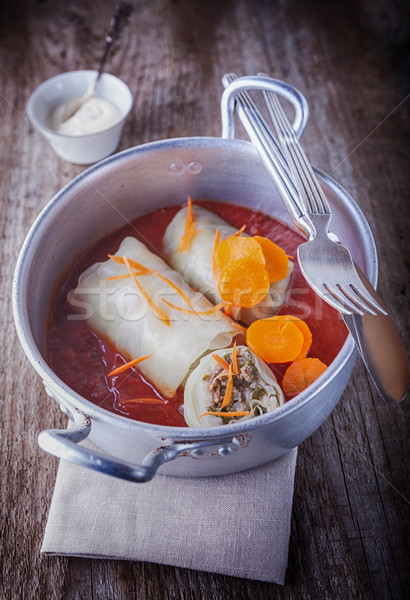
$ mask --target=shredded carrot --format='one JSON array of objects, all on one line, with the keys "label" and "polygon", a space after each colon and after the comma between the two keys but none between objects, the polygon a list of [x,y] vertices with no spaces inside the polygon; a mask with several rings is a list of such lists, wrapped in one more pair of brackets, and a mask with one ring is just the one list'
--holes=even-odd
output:
[{"label": "shredded carrot", "polygon": [[260,236],[254,236],[253,239],[257,241],[261,245],[265,259],[265,267],[268,272],[270,282],[274,282],[287,278],[289,262],[288,261],[288,257],[286,253],[283,249],[268,238]]},{"label": "shredded carrot", "polygon": [[[133,269],[136,269],[140,272],[134,273],[138,276],[146,274],[154,274],[166,283],[180,295],[188,305],[192,307],[192,304],[190,300],[180,287],[175,284],[170,280],[156,270],[151,270],[144,266],[128,258],[128,260]],[[106,280],[118,280],[128,278],[132,275],[126,273],[125,275],[121,275],[107,278]],[[119,263],[124,264],[123,258],[109,255],[109,257]]]},{"label": "shredded carrot", "polygon": [[220,236],[221,238],[220,230],[216,229],[213,247],[212,258],[212,271],[213,277],[216,277],[217,271],[215,254],[216,256],[216,251],[220,242]]},{"label": "shredded carrot", "polygon": [[158,307],[153,301],[144,289],[138,280],[132,269],[131,263],[126,256],[123,257],[124,263],[128,269],[132,279],[138,288],[141,294],[153,311],[155,315],[169,327],[170,325],[170,321],[169,316]]},{"label": "shredded carrot", "polygon": [[224,396],[224,398],[220,407],[222,409],[229,405],[231,399],[233,386],[232,367],[233,366],[229,365],[228,374],[228,379],[226,389]]},{"label": "shredded carrot", "polygon": [[234,237],[239,236],[244,232],[246,228],[246,224],[243,225],[243,226],[230,236],[228,237]]},{"label": "shredded carrot", "polygon": [[246,331],[247,329],[247,328],[241,325],[235,321],[233,321],[232,325],[236,328],[242,331]]},{"label": "shredded carrot", "polygon": [[180,239],[178,248],[178,252],[185,252],[189,247],[194,237],[199,231],[195,229],[195,219],[192,214],[192,200],[188,195],[187,211],[184,232]]},{"label": "shredded carrot", "polygon": [[[131,277],[130,274],[126,274],[122,275],[114,276],[106,278],[106,281],[117,280],[121,280],[126,279]],[[146,275],[150,274],[154,274],[157,272],[155,271],[145,271],[143,272],[141,271],[134,273],[138,276]]]},{"label": "shredded carrot", "polygon": [[160,273],[156,271],[154,273],[162,280],[168,284],[171,288],[175,290],[188,305],[193,308],[193,307],[192,303],[188,297],[183,291],[182,289]]},{"label": "shredded carrot", "polygon": [[109,373],[108,373],[107,377],[111,377],[112,376],[117,375],[136,365],[152,356],[152,354],[141,357],[139,357],[128,362],[113,370]]},{"label": "shredded carrot", "polygon": [[161,300],[170,307],[179,311],[187,314],[191,314],[201,316],[206,316],[217,312],[227,304],[223,302],[218,304],[207,310],[203,311],[191,310],[176,306],[168,301],[164,298]]},{"label": "shredded carrot", "polygon": [[235,340],[232,350],[232,361],[233,375],[237,375],[239,371],[238,370],[237,353],[236,342]]},{"label": "shredded carrot", "polygon": [[285,315],[279,315],[255,321],[248,328],[246,334],[246,344],[263,360],[269,363],[285,363],[295,360],[301,352],[304,341],[304,337],[302,333],[295,323]]},{"label": "shredded carrot", "polygon": [[121,280],[126,279],[131,277],[130,274],[126,274],[122,275],[114,276],[106,278],[106,281],[117,280]]},{"label": "shredded carrot", "polygon": [[[221,272],[218,286],[218,290],[224,301],[232,302],[234,306],[246,308],[251,308],[259,303],[268,294],[270,286],[269,277],[267,272],[263,264],[248,258],[244,258],[227,265]],[[237,240],[242,238],[233,238]]]},{"label": "shredded carrot", "polygon": [[161,399],[157,398],[147,398],[143,397],[145,398],[135,398],[122,401],[121,404],[122,404],[126,406],[129,404],[144,404],[159,405],[163,405],[164,403]]},{"label": "shredded carrot", "polygon": [[233,411],[231,412],[206,412],[199,416],[199,418],[200,418],[206,415],[211,415],[225,417],[237,417],[249,415],[252,413],[249,411]]},{"label": "shredded carrot", "polygon": [[216,354],[212,354],[212,358],[224,369],[227,371],[229,371],[229,367],[230,367],[229,363],[226,362],[223,358]]},{"label": "shredded carrot", "polygon": [[328,367],[323,362],[316,358],[303,358],[305,359],[297,360],[289,366],[284,375],[282,384],[283,390],[287,396],[294,396],[300,393],[315,381]]},{"label": "shredded carrot", "polygon": [[[152,270],[137,262],[132,259],[128,258],[127,259],[127,260],[130,266],[134,269],[142,272],[148,274],[153,272]],[[117,256],[109,254],[108,253],[108,257],[114,261],[114,262],[125,265],[126,264],[124,258],[124,257]]]},{"label": "shredded carrot", "polygon": [[225,305],[223,309],[225,314],[229,317],[231,317],[232,313],[232,303],[228,302],[225,302]]}]

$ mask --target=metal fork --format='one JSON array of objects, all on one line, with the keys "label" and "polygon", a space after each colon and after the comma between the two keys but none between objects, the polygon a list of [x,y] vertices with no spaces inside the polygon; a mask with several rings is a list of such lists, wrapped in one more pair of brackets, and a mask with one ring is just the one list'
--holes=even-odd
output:
[{"label": "metal fork", "polygon": [[[231,111],[222,111],[222,134],[227,140],[234,137],[232,97],[236,99],[236,108],[241,121],[254,145],[258,150],[263,161],[279,190],[283,201],[296,226],[306,232],[308,237],[314,234],[314,229],[307,216],[286,160],[269,127],[248,94],[247,89],[266,89],[267,77],[242,77],[240,85],[232,86],[232,82],[238,79],[234,73],[223,75],[223,84],[227,88],[225,96],[226,108],[231,104]],[[409,365],[406,351],[391,317],[383,310],[384,314],[373,315],[368,313],[363,315],[356,312],[342,314],[344,321],[356,344],[363,361],[381,396],[387,401],[400,402],[406,395],[409,383]],[[300,136],[307,121],[308,108],[299,93],[298,102],[303,108],[303,116],[295,130]],[[377,294],[359,268],[355,265],[356,269],[370,293],[377,302],[381,302]],[[329,235],[334,242],[339,241],[335,233],[329,231]]]},{"label": "metal fork", "polygon": [[[263,92],[272,120],[277,127],[280,138],[288,137],[282,146],[283,150],[278,145],[269,127],[247,92],[243,90],[237,93],[237,109],[243,125],[254,144],[259,150],[264,161],[276,183],[295,223],[308,237],[309,241],[298,248],[298,257],[301,270],[311,287],[325,300],[343,314],[386,314],[385,310],[371,295],[359,277],[348,249],[340,244],[337,237],[328,230],[332,212],[322,189],[275,94],[266,90],[266,79],[262,75],[260,88]],[[300,175],[291,157],[296,155],[296,165],[301,159],[308,170]],[[238,77],[233,73],[224,75],[222,80],[225,86],[229,86]],[[293,155],[289,155],[287,143],[290,138],[292,142]],[[280,111],[277,117],[277,105]]]},{"label": "metal fork", "polygon": [[298,247],[298,260],[303,275],[313,289],[330,304],[340,312],[348,314],[386,314],[385,310],[370,294],[357,273],[349,250],[343,245],[332,240],[329,236],[329,224],[333,215],[326,197],[306,156],[275,94],[265,91],[263,93],[268,106],[269,112],[278,134],[287,161],[298,189],[300,197],[307,209],[306,214],[314,228],[309,241]]}]

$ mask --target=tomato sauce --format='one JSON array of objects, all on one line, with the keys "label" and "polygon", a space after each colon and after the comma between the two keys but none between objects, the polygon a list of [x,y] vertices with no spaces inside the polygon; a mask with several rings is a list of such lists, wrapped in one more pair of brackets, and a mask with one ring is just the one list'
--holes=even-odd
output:
[{"label": "tomato sauce", "polygon": [[[106,236],[81,255],[59,281],[50,306],[48,332],[48,362],[57,375],[74,390],[85,398],[107,410],[140,421],[171,426],[186,426],[182,411],[183,389],[179,389],[175,397],[170,399],[164,397],[134,367],[114,377],[107,378],[107,373],[127,361],[109,341],[94,333],[83,320],[67,320],[73,311],[67,300],[67,293],[76,286],[79,275],[93,263],[107,260],[108,253],[115,253],[123,238],[130,235],[145,243],[150,250],[160,254],[163,235],[168,225],[181,206],[160,209],[140,217],[122,228]],[[200,201],[196,203],[214,212],[238,229],[246,222],[246,234],[269,237],[295,259],[295,267],[287,300],[279,314],[292,314],[306,321],[313,335],[313,341],[308,356],[317,357],[329,366],[340,350],[347,336],[347,331],[340,314],[320,299],[306,283],[297,264],[296,255],[297,248],[304,240],[301,235],[284,224],[262,213],[245,207],[212,201]],[[126,400],[139,397],[160,398],[164,403],[155,405],[139,404],[124,404]],[[270,365],[280,384],[288,364]]]}]

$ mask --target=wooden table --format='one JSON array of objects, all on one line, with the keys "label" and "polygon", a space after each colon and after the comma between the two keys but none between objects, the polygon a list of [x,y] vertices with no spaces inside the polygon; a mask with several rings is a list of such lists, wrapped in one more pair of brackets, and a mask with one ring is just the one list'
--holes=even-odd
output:
[{"label": "wooden table", "polygon": [[[2,275],[0,300],[3,330],[1,336],[2,517],[1,538],[4,574],[0,597],[10,599],[189,599],[219,600],[226,599],[401,599],[409,587],[408,553],[409,483],[406,432],[408,403],[389,407],[378,396],[359,360],[339,405],[320,429],[300,446],[296,476],[288,571],[284,587],[153,564],[43,557],[39,553],[58,462],[37,448],[37,434],[46,427],[66,424],[56,404],[49,400],[17,341],[11,313],[10,291],[14,265],[27,230],[43,206],[66,183],[84,169],[60,160],[30,125],[25,115],[25,104],[31,92],[44,80],[63,71],[96,67],[113,6],[113,2],[40,2],[14,0],[1,8],[0,118]],[[380,290],[404,338],[409,339],[409,230],[410,151],[408,17],[405,2],[371,1],[344,2],[250,1],[135,0],[131,21],[109,61],[108,69],[128,83],[134,94],[134,105],[122,136],[121,149],[154,140],[177,136],[220,135],[219,103],[222,73],[233,71],[240,75],[263,71],[296,85],[308,98],[312,115],[303,140],[313,163],[334,176],[358,201],[372,227],[380,258]]]}]

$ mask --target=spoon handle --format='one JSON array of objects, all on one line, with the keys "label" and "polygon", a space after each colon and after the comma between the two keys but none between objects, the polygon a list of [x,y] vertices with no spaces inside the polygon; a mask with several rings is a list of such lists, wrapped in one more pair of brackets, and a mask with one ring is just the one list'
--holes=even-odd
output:
[{"label": "spoon handle", "polygon": [[111,18],[111,28],[107,36],[104,51],[99,64],[97,77],[94,84],[94,88],[99,80],[103,72],[106,60],[113,44],[117,41],[123,28],[127,23],[132,10],[132,5],[128,2],[120,2],[116,7]]}]

